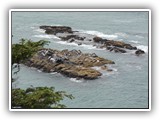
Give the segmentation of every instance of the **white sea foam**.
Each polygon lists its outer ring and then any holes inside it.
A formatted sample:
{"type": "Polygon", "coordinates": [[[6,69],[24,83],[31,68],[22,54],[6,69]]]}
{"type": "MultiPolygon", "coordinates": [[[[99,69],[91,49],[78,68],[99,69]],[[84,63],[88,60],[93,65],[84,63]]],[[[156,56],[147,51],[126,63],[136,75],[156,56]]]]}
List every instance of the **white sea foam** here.
{"type": "Polygon", "coordinates": [[[96,46],[83,44],[79,47],[83,47],[89,49],[97,49],[96,46]]]}
{"type": "MultiPolygon", "coordinates": [[[[94,67],[92,67],[93,69],[103,72],[107,70],[104,70],[100,67],[96,67],[98,66],[94,67]]],[[[111,67],[112,66],[107,65],[108,68],[113,70],[112,73],[115,72],[119,71],[115,68],[111,67]]],[[[109,73],[111,73],[110,71],[109,73]]]]}
{"type": "Polygon", "coordinates": [[[133,40],[131,40],[132,43],[136,43],[136,44],[140,42],[133,40]]]}
{"type": "Polygon", "coordinates": [[[51,24],[48,26],[63,26],[65,25],[59,24],[51,24]]]}
{"type": "Polygon", "coordinates": [[[37,70],[39,72],[43,72],[41,70],[37,70]]]}
{"type": "Polygon", "coordinates": [[[122,37],[126,37],[125,38],[129,36],[125,33],[118,32],[120,33],[116,33],[114,34],[122,37]]]}
{"type": "Polygon", "coordinates": [[[70,78],[70,81],[80,83],[84,81],[82,80],[78,80],[75,78],[70,78]]]}
{"type": "Polygon", "coordinates": [[[95,35],[99,37],[110,39],[114,39],[118,38],[118,36],[113,34],[109,35],[110,34],[105,34],[101,32],[95,31],[79,31],[82,33],[90,34],[91,35],[95,35]]]}
{"type": "Polygon", "coordinates": [[[148,46],[140,45],[138,45],[137,48],[142,50],[146,52],[147,54],[148,50],[148,46]]]}
{"type": "Polygon", "coordinates": [[[94,66],[96,67],[91,67],[94,69],[100,71],[102,70],[101,67],[94,66]]]}
{"type": "Polygon", "coordinates": [[[33,31],[35,31],[41,33],[45,33],[45,30],[41,29],[37,29],[33,31]]]}
{"type": "Polygon", "coordinates": [[[49,74],[56,74],[58,72],[52,72],[49,74]]]}
{"type": "Polygon", "coordinates": [[[75,42],[69,43],[65,41],[57,41],[59,42],[55,42],[60,44],[69,45],[78,46],[78,44],[74,43],[75,42]]]}
{"type": "Polygon", "coordinates": [[[54,39],[52,38],[57,39],[61,39],[54,35],[34,35],[34,37],[43,38],[54,39]]]}
{"type": "Polygon", "coordinates": [[[114,68],[111,69],[116,72],[118,71],[118,69],[114,68]]]}

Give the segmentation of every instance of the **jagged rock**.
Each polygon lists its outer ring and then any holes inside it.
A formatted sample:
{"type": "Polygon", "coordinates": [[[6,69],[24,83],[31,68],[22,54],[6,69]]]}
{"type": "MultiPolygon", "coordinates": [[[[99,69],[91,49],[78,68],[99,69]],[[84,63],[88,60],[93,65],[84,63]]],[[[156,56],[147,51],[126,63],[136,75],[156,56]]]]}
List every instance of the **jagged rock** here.
{"type": "Polygon", "coordinates": [[[105,64],[114,64],[114,62],[110,60],[109,60],[99,57],[95,54],[84,54],[79,50],[72,50],[70,51],[66,49],[61,51],[50,49],[44,48],[40,50],[37,53],[25,63],[27,66],[34,67],[40,69],[44,72],[58,72],[66,76],[75,78],[94,79],[98,78],[98,76],[101,76],[101,73],[98,71],[91,68],[92,67],[97,66],[101,66],[105,64]],[[42,56],[44,57],[39,57],[42,56]]]}
{"type": "Polygon", "coordinates": [[[138,50],[134,53],[138,56],[142,54],[144,54],[146,53],[142,50],[138,49],[138,50]]]}

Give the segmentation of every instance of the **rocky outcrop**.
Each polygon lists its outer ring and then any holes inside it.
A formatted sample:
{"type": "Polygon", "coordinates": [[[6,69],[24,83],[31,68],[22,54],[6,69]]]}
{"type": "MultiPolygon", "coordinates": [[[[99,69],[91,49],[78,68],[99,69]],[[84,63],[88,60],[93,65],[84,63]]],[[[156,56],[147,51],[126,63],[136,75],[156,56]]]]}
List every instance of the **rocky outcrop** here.
{"type": "Polygon", "coordinates": [[[83,41],[85,38],[86,37],[81,37],[77,35],[68,35],[64,37],[60,37],[61,39],[66,41],[67,40],[71,39],[74,40],[74,39],[83,41]]]}
{"type": "Polygon", "coordinates": [[[114,50],[115,52],[119,52],[123,53],[127,52],[124,50],[118,48],[122,48],[132,50],[137,50],[137,48],[133,46],[132,46],[129,44],[127,44],[121,41],[117,41],[104,39],[101,38],[96,36],[96,37],[93,38],[94,42],[100,43],[104,45],[102,46],[107,48],[107,49],[111,51],[114,50]],[[113,50],[110,49],[111,47],[112,49],[113,50]]]}
{"type": "Polygon", "coordinates": [[[138,50],[137,52],[137,47],[133,46],[130,44],[120,41],[111,40],[105,39],[94,35],[84,34],[79,33],[81,32],[76,31],[72,31],[72,28],[67,26],[40,26],[40,29],[44,29],[46,34],[53,34],[60,38],[61,40],[66,41],[70,43],[73,42],[77,43],[77,45],[88,44],[90,45],[91,43],[94,47],[95,46],[98,48],[105,48],[106,50],[118,53],[125,53],[130,50],[134,50],[136,55],[139,56],[139,54],[144,54],[141,49],[141,51],[138,50]],[[60,35],[56,35],[57,33],[61,33],[60,35]],[[63,34],[64,33],[66,34],[63,34]]]}
{"type": "Polygon", "coordinates": [[[144,54],[146,53],[142,50],[138,49],[138,50],[134,53],[138,56],[142,54],[144,54]]]}
{"type": "Polygon", "coordinates": [[[40,26],[40,29],[44,29],[46,31],[44,32],[48,34],[52,34],[56,35],[58,33],[73,33],[72,28],[67,26],[47,26],[43,25],[45,26],[40,26]]]}
{"type": "Polygon", "coordinates": [[[79,50],[72,50],[70,51],[66,49],[61,51],[50,49],[48,49],[44,48],[40,50],[24,64],[30,67],[34,67],[43,71],[44,72],[57,72],[62,74],[68,77],[76,78],[80,79],[81,78],[93,80],[91,79],[95,79],[102,75],[99,71],[96,70],[91,68],[91,67],[98,66],[102,66],[106,64],[114,64],[114,62],[110,60],[99,57],[94,53],[93,54],[83,53],[79,50]]]}
{"type": "Polygon", "coordinates": [[[105,43],[106,40],[101,38],[101,37],[100,37],[97,36],[93,38],[94,42],[99,43],[105,43]]]}

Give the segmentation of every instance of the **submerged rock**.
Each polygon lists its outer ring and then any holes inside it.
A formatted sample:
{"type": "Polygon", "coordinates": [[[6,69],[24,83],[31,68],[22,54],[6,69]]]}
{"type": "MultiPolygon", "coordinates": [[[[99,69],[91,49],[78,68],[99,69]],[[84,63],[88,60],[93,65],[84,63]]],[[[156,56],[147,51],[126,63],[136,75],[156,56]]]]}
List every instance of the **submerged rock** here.
{"type": "Polygon", "coordinates": [[[85,53],[87,54],[82,53],[80,50],[72,50],[70,51],[66,49],[61,51],[50,49],[42,48],[44,49],[39,50],[33,57],[28,60],[25,64],[30,67],[34,67],[40,69],[44,72],[58,72],[68,77],[77,78],[91,79],[95,79],[102,75],[99,71],[92,69],[91,67],[97,66],[101,66],[107,64],[114,64],[114,62],[110,60],[99,57],[94,53],[92,54],[85,53]]]}

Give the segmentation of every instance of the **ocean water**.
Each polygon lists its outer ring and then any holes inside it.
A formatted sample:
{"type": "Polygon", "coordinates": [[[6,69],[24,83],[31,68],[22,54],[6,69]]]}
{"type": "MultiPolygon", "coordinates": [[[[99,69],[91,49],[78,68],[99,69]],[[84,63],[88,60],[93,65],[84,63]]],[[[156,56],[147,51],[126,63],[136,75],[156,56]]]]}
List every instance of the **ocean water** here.
{"type": "MultiPolygon", "coordinates": [[[[108,66],[115,71],[108,73],[110,72],[101,71],[103,75],[99,79],[93,80],[76,80],[73,78],[64,77],[64,76],[58,73],[44,73],[34,68],[30,68],[23,65],[21,65],[21,69],[19,73],[13,76],[18,79],[13,83],[12,87],[19,87],[24,89],[31,86],[37,87],[38,86],[54,86],[58,90],[63,90],[72,95],[76,98],[74,100],[64,99],[62,102],[69,108],[148,108],[148,52],[148,12],[12,12],[12,35],[13,33],[12,43],[18,43],[21,38],[26,38],[31,40],[36,41],[43,39],[47,40],[51,42],[47,47],[60,50],[67,49],[71,50],[74,49],[80,50],[87,53],[96,53],[97,55],[114,61],[116,64],[108,66]],[[73,28],[73,30],[78,30],[84,33],[91,34],[110,39],[123,41],[131,44],[138,47],[147,53],[138,57],[132,52],[124,54],[110,52],[103,49],[98,49],[90,45],[84,45],[78,46],[73,43],[68,43],[60,41],[56,36],[52,35],[48,35],[44,33],[44,31],[39,29],[39,25],[60,25],[69,26],[73,28]]],[[[99,69],[98,67],[94,69],[99,69]]]]}

